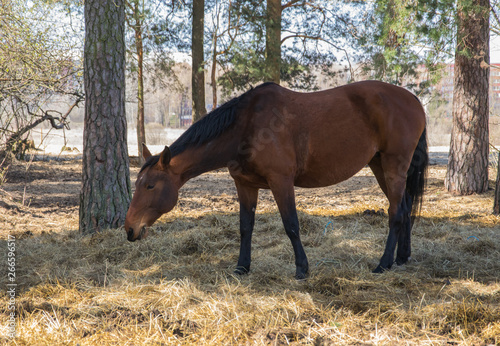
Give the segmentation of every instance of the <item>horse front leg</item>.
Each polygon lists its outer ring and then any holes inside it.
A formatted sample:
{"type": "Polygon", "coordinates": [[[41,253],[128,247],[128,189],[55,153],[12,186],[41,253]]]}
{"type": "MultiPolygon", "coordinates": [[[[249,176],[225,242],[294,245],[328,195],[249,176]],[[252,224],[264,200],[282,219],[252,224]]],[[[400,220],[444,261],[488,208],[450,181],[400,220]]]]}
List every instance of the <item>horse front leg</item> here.
{"type": "Polygon", "coordinates": [[[251,257],[251,242],[254,225],[256,208],[258,197],[258,189],[240,184],[236,182],[236,186],[240,204],[240,234],[241,238],[240,245],[240,251],[237,266],[234,273],[239,275],[246,274],[250,271],[251,257]]]}
{"type": "Polygon", "coordinates": [[[273,183],[270,183],[270,187],[279,209],[286,233],[292,244],[295,256],[296,273],[294,277],[298,280],[304,280],[308,275],[309,269],[307,257],[300,239],[299,228],[299,223],[296,208],[293,182],[284,179],[280,179],[273,183]]]}

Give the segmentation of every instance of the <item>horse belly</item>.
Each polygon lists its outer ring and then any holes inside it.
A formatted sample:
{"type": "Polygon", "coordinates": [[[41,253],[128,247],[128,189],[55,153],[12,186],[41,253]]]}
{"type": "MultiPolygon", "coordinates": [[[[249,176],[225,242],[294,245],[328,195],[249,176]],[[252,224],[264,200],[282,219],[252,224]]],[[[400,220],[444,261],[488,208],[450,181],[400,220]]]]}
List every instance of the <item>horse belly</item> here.
{"type": "Polygon", "coordinates": [[[341,182],[348,179],[354,175],[367,165],[377,152],[376,146],[365,139],[363,144],[352,142],[344,146],[333,146],[329,148],[327,143],[316,146],[316,150],[310,150],[303,166],[298,172],[295,181],[295,186],[309,188],[330,186],[341,182]]]}
{"type": "Polygon", "coordinates": [[[298,187],[311,188],[324,187],[334,185],[348,179],[353,176],[363,168],[367,164],[366,163],[354,166],[352,165],[346,169],[340,169],[336,167],[321,167],[321,173],[316,170],[307,171],[296,177],[294,185],[298,187]]]}

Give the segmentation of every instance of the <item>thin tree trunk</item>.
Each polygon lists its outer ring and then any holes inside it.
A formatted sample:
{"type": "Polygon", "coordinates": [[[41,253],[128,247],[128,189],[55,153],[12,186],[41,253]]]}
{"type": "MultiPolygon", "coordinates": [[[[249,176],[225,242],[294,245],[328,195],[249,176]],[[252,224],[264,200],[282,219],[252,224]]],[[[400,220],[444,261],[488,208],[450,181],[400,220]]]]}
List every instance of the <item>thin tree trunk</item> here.
{"type": "Polygon", "coordinates": [[[86,0],[84,9],[85,17],[84,77],[85,91],[85,115],[84,126],[82,184],[80,196],[79,221],[80,232],[93,233],[108,228],[116,228],[123,224],[131,196],[131,190],[127,144],[127,126],[125,114],[125,51],[124,28],[125,24],[124,0],[86,0]]]}
{"type": "Polygon", "coordinates": [[[494,198],[494,202],[493,213],[496,215],[500,215],[500,153],[499,151],[498,157],[497,174],[496,181],[494,198]]]}
{"type": "Polygon", "coordinates": [[[212,110],[216,108],[217,106],[217,87],[216,72],[217,62],[216,64],[217,54],[217,34],[216,30],[214,30],[213,39],[213,45],[212,49],[213,49],[212,61],[211,72],[211,84],[213,97],[212,98],[212,110]]]}
{"type": "Polygon", "coordinates": [[[193,7],[192,32],[192,106],[193,106],[192,110],[193,122],[195,122],[206,114],[205,99],[205,89],[204,66],[204,0],[193,0],[193,7]]]}
{"type": "Polygon", "coordinates": [[[266,53],[265,57],[266,63],[266,72],[268,80],[279,84],[280,82],[281,49],[281,19],[282,13],[281,0],[267,0],[266,36],[266,53]]]}
{"type": "Polygon", "coordinates": [[[140,165],[144,164],[144,158],[142,154],[142,143],[146,144],[145,127],[145,121],[144,117],[145,113],[144,100],[144,92],[143,69],[143,50],[142,27],[142,23],[139,18],[139,13],[138,2],[136,2],[136,25],[134,26],[135,34],[135,41],[138,67],[138,73],[137,98],[138,104],[136,121],[137,125],[138,156],[140,165]]]}
{"type": "Polygon", "coordinates": [[[488,188],[488,170],[489,132],[488,128],[489,110],[489,0],[460,0],[458,4],[457,43],[455,58],[454,76],[453,115],[453,124],[448,167],[445,182],[446,188],[451,192],[464,195],[468,194],[485,192],[488,188]]]}

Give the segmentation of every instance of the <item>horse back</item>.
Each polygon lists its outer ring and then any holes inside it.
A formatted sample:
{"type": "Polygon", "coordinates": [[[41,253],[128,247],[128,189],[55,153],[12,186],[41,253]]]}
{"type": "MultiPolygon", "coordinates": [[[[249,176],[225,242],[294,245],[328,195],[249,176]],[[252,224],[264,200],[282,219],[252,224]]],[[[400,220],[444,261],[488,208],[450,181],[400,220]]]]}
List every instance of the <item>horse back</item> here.
{"type": "Polygon", "coordinates": [[[351,84],[333,89],[310,93],[295,92],[273,84],[266,85],[258,89],[248,102],[239,150],[241,163],[248,167],[247,171],[266,180],[267,175],[279,175],[293,179],[296,186],[315,187],[332,185],[349,178],[361,169],[379,152],[399,155],[410,160],[419,138],[425,126],[425,114],[419,101],[415,96],[405,89],[382,82],[366,81],[351,84]],[[247,155],[242,159],[241,151],[247,155]]]}

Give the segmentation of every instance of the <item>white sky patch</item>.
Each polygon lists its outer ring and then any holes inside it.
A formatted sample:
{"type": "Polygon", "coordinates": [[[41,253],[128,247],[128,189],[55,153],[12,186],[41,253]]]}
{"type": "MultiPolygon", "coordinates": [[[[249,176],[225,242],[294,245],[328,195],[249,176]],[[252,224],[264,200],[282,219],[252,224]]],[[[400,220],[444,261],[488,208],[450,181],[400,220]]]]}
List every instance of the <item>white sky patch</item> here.
{"type": "Polygon", "coordinates": [[[490,63],[500,63],[500,36],[491,36],[490,41],[490,63]]]}

